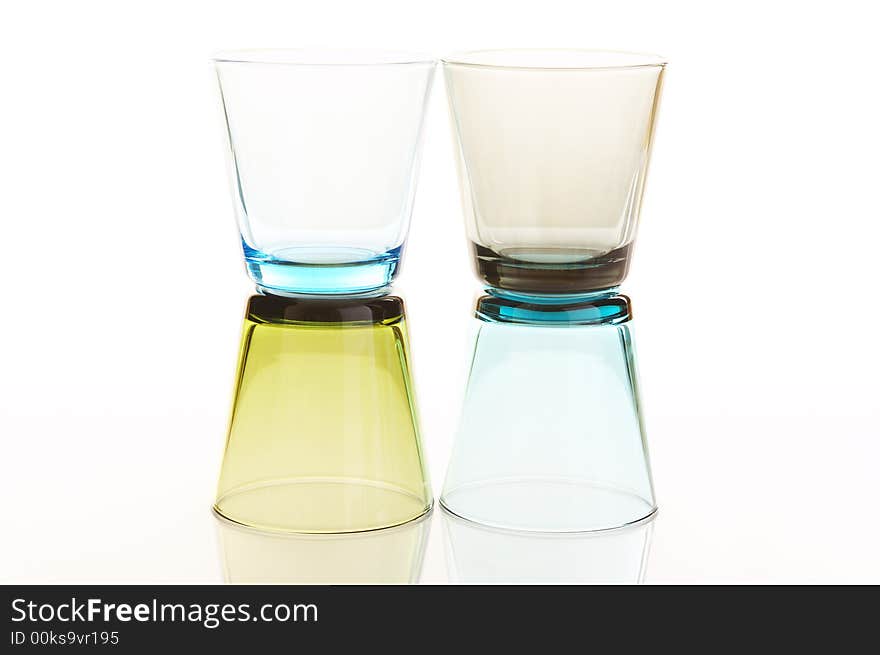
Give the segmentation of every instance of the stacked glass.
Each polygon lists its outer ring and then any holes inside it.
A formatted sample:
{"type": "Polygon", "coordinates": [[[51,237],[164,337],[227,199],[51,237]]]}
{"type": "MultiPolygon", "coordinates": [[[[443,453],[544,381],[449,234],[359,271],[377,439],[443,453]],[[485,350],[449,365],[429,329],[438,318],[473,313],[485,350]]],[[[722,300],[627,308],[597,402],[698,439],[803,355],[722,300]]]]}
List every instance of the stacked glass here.
{"type": "Polygon", "coordinates": [[[399,269],[413,204],[426,104],[436,63],[431,59],[404,54],[336,51],[262,50],[224,53],[215,59],[227,129],[233,198],[247,271],[261,292],[247,303],[231,419],[214,509],[222,518],[263,531],[328,534],[373,530],[403,524],[428,512],[433,502],[421,448],[415,400],[412,387],[403,300],[386,294],[399,269]]]}
{"type": "MultiPolygon", "coordinates": [[[[414,197],[426,103],[435,65],[431,59],[391,53],[248,51],[218,56],[216,64],[227,128],[233,197],[246,267],[261,293],[248,301],[230,426],[215,507],[221,517],[264,531],[331,534],[379,529],[405,523],[426,513],[433,503],[423,460],[411,380],[403,301],[386,293],[399,271],[414,197]]],[[[477,303],[478,335],[458,434],[440,502],[454,515],[495,528],[542,532],[577,532],[609,529],[643,521],[656,511],[638,389],[629,298],[616,292],[629,270],[643,194],[665,64],[652,55],[574,50],[478,51],[444,60],[465,219],[477,274],[488,291],[477,303]]]]}
{"type": "Polygon", "coordinates": [[[609,529],[645,520],[656,511],[640,404],[628,298],[616,293],[629,269],[643,195],[665,63],[651,55],[577,50],[513,50],[471,52],[443,61],[452,118],[465,221],[477,273],[489,292],[477,304],[478,333],[458,434],[440,502],[446,509],[463,518],[494,527],[529,531],[573,532],[609,529]]]}

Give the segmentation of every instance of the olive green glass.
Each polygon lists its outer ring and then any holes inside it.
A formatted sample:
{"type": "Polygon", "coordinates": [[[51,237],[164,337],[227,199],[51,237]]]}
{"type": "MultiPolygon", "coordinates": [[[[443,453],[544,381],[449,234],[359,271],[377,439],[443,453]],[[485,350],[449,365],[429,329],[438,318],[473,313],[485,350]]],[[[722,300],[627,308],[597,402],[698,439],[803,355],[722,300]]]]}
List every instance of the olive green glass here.
{"type": "Polygon", "coordinates": [[[264,530],[309,533],[337,533],[370,530],[397,525],[419,517],[430,509],[432,501],[422,454],[408,359],[408,347],[402,299],[393,296],[369,300],[307,300],[258,295],[250,298],[245,319],[232,412],[214,510],[231,521],[264,530]]]}

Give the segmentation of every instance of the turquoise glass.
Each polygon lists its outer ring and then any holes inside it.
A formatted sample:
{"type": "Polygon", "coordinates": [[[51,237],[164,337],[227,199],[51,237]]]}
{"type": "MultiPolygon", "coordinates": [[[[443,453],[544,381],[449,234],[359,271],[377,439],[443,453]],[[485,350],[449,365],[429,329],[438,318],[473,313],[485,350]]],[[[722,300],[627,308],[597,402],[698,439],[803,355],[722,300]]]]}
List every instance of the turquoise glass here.
{"type": "Polygon", "coordinates": [[[629,298],[619,295],[599,295],[562,304],[541,302],[539,298],[512,298],[492,295],[479,299],[476,312],[477,336],[457,435],[440,502],[451,513],[474,522],[502,529],[543,532],[573,532],[605,530],[636,523],[652,515],[656,508],[640,400],[629,298]]]}

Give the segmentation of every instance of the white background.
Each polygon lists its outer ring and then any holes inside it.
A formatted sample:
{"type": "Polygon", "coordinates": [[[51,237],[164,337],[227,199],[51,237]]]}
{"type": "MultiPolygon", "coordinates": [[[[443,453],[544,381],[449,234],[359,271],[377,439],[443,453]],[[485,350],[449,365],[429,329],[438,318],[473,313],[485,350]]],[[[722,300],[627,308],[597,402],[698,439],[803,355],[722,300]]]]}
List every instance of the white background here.
{"type": "MultiPolygon", "coordinates": [[[[633,270],[624,287],[634,302],[648,434],[660,507],[645,577],[646,581],[880,581],[878,394],[878,116],[877,16],[869,3],[773,3],[381,1],[319,2],[7,2],[0,11],[0,176],[3,246],[0,262],[0,496],[3,500],[0,582],[207,582],[223,580],[211,506],[224,437],[242,313],[252,287],[245,275],[227,185],[221,117],[210,55],[227,48],[321,46],[399,48],[434,53],[493,47],[589,47],[658,52],[670,60],[633,270]]],[[[437,77],[430,109],[419,191],[398,293],[407,303],[426,451],[438,494],[452,439],[470,346],[469,321],[480,286],[471,273],[453,164],[442,77],[437,77]]],[[[441,529],[433,529],[422,580],[443,583],[447,568],[441,529]]]]}

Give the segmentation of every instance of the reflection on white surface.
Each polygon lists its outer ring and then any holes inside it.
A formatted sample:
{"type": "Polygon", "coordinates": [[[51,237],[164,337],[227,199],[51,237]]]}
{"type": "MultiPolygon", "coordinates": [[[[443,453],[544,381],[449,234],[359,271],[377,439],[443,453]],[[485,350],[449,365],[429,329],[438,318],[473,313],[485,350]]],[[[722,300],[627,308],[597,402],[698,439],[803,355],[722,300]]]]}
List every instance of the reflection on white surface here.
{"type": "Polygon", "coordinates": [[[638,583],[643,581],[648,557],[653,526],[652,519],[630,527],[600,532],[567,534],[506,531],[487,527],[455,517],[446,511],[440,511],[445,537],[445,545],[449,582],[471,584],[578,584],[601,583],[638,583]]]}
{"type": "Polygon", "coordinates": [[[225,582],[231,583],[346,584],[402,584],[418,582],[421,571],[430,523],[430,515],[397,527],[366,532],[328,535],[285,534],[264,532],[244,527],[218,517],[216,523],[221,547],[225,582]]]}

